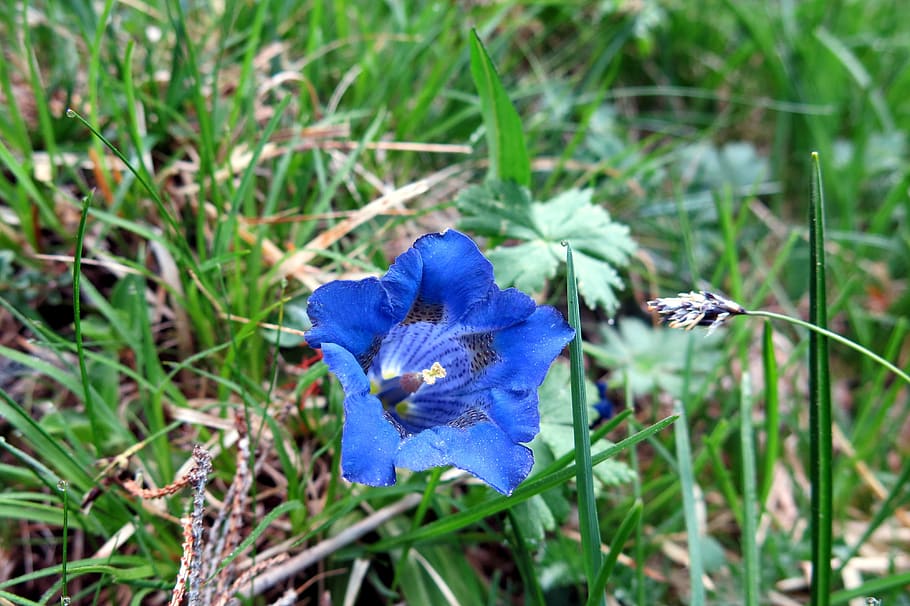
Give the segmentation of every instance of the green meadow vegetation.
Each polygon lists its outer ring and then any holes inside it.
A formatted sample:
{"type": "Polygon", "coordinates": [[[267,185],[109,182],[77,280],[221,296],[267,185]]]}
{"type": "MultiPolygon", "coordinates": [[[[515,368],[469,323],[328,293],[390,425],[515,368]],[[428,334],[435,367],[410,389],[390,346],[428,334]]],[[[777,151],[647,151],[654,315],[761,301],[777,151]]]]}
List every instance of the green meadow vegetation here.
{"type": "Polygon", "coordinates": [[[652,0],[449,2],[48,0],[4,3],[0,13],[0,604],[121,604],[770,605],[910,605],[910,348],[910,4],[886,0],[773,2],[652,0]],[[419,236],[450,228],[471,236],[491,262],[500,287],[514,286],[562,312],[579,334],[539,387],[540,428],[531,475],[508,497],[459,469],[400,470],[394,486],[370,487],[341,478],[344,389],[306,339],[308,297],[323,283],[380,276],[419,236]],[[687,332],[660,324],[647,302],[691,291],[714,292],[750,310],[687,332]]]}

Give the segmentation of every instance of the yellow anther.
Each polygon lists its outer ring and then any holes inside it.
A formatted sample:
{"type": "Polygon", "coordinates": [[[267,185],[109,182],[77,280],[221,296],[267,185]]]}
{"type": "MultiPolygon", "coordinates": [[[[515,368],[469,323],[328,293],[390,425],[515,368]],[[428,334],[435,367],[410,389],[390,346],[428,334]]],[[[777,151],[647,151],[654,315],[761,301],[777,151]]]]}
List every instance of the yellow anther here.
{"type": "Polygon", "coordinates": [[[421,373],[423,380],[427,385],[431,385],[435,384],[436,380],[446,377],[446,371],[442,365],[437,361],[428,369],[421,370],[421,373]]]}

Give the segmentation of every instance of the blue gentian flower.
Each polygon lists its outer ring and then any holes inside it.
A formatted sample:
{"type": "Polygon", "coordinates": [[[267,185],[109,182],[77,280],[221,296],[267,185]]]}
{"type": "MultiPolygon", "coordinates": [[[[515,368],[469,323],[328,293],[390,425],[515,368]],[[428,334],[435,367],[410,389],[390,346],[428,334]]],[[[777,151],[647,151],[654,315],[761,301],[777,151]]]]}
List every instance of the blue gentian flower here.
{"type": "Polygon", "coordinates": [[[598,416],[595,422],[611,419],[614,413],[615,405],[608,395],[608,383],[602,380],[597,382],[596,385],[599,399],[594,405],[594,409],[598,416]]]}
{"type": "Polygon", "coordinates": [[[342,473],[347,480],[375,486],[395,484],[395,467],[418,470],[451,465],[467,471],[507,495],[528,476],[534,462],[531,450],[525,446],[539,432],[538,389],[554,359],[575,335],[559,312],[549,306],[537,306],[529,296],[515,289],[502,290],[494,283],[492,266],[471,239],[455,230],[423,236],[394,262],[384,277],[352,281],[335,281],[318,288],[310,297],[307,310],[314,327],[305,334],[309,345],[322,349],[325,362],[340,381],[345,392],[342,446],[342,473]]]}

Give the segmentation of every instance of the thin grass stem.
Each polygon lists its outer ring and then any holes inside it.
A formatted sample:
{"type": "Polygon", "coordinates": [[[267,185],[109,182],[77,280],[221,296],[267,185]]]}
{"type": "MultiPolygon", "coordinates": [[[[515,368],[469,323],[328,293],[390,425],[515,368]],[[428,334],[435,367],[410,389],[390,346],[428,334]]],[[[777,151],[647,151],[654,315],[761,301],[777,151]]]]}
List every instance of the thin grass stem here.
{"type": "Polygon", "coordinates": [[[91,202],[91,195],[87,195],[83,200],[79,226],[77,231],[76,248],[74,253],[73,276],[73,292],[74,334],[85,406],[89,422],[91,441],[95,448],[96,454],[100,456],[102,451],[101,446],[102,433],[99,424],[97,412],[87,368],[82,329],[81,314],[81,292],[80,288],[81,276],[81,266],[88,212],[91,202]]]}

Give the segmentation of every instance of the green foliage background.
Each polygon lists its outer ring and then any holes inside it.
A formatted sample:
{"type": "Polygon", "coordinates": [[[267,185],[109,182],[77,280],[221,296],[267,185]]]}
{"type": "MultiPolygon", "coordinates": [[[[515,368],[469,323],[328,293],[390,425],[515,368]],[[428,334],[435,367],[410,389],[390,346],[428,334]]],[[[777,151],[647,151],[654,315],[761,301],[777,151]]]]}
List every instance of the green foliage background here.
{"type": "MultiPolygon", "coordinates": [[[[422,232],[457,226],[478,239],[494,263],[499,284],[519,286],[549,304],[565,307],[563,239],[575,247],[589,380],[608,379],[618,418],[593,450],[611,449],[594,471],[602,541],[629,537],[605,587],[609,598],[624,604],[672,604],[741,602],[754,582],[763,604],[779,595],[805,603],[801,563],[808,560],[806,334],[781,325],[763,342],[760,323],[737,322],[709,337],[656,330],[642,309],[649,297],[708,287],[753,307],[805,318],[809,288],[807,229],[809,152],[819,151],[827,200],[828,326],[907,369],[910,82],[910,6],[894,2],[623,1],[579,2],[384,2],[310,1],[74,2],[6,2],[0,10],[0,556],[0,598],[19,604],[58,602],[63,589],[78,603],[133,603],[169,595],[176,579],[188,493],[162,499],[154,509],[125,493],[115,480],[121,469],[155,487],[174,481],[197,442],[216,454],[210,497],[222,500],[238,470],[234,415],[246,419],[258,462],[240,519],[246,558],[324,546],[346,528],[417,492],[423,500],[302,569],[286,583],[310,601],[431,604],[582,603],[587,599],[570,468],[564,367],[558,366],[542,389],[543,433],[533,445],[539,467],[512,503],[449,473],[407,474],[390,490],[350,486],[337,476],[342,393],[295,334],[277,335],[276,325],[306,329],[305,298],[324,281],[379,273],[422,232]],[[742,568],[743,478],[743,376],[750,376],[760,490],[757,579],[742,568]],[[679,401],[691,450],[679,449],[680,431],[659,425],[679,401]],[[507,94],[521,118],[516,125],[501,106],[491,114],[481,96],[507,94]],[[79,321],[72,308],[74,257],[81,259],[79,321]],[[497,70],[482,77],[472,27],[497,70]],[[98,550],[126,526],[135,532],[111,553],[98,550]],[[692,556],[704,563],[703,588],[685,572],[692,556]],[[778,382],[763,383],[769,355],[779,368],[778,382]],[[695,499],[696,523],[679,508],[685,494],[695,499]],[[86,123],[123,153],[118,160],[86,123]],[[83,235],[78,228],[84,199],[90,201],[83,235]],[[773,390],[780,410],[765,414],[773,390]],[[99,487],[90,508],[79,502],[99,487]],[[484,125],[500,124],[499,140],[484,125]]],[[[907,387],[865,356],[832,346],[835,438],[834,485],[835,604],[863,596],[908,605],[908,541],[900,532],[910,467],[907,387]]],[[[273,603],[278,589],[247,601],[273,603]]]]}

